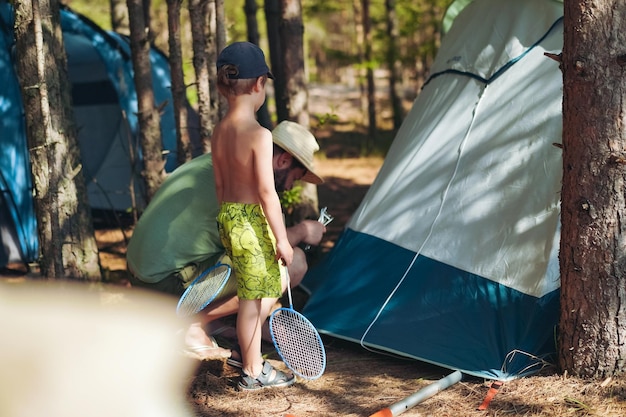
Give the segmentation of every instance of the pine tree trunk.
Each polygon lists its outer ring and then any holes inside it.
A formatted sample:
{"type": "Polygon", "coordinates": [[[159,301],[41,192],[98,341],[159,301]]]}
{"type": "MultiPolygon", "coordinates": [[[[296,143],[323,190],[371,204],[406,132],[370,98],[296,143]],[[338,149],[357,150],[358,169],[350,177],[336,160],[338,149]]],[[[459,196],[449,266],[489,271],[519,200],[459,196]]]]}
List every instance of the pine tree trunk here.
{"type": "Polygon", "coordinates": [[[15,28],[17,55],[17,71],[19,75],[25,112],[25,122],[35,191],[34,204],[37,217],[39,241],[41,250],[40,267],[42,275],[48,278],[70,278],[94,281],[99,281],[101,277],[97,248],[87,198],[71,104],[66,55],[63,46],[58,2],[53,0],[16,1],[16,17],[15,28]]]}
{"type": "Polygon", "coordinates": [[[139,136],[144,164],[143,177],[145,184],[145,196],[146,204],[150,201],[160,186],[165,177],[165,166],[160,126],[160,116],[155,104],[152,79],[150,57],[149,26],[144,17],[145,12],[142,0],[127,0],[131,33],[130,39],[134,76],[134,83],[137,94],[138,106],[138,114],[139,136]]]}
{"type": "Polygon", "coordinates": [[[210,152],[210,139],[215,125],[213,113],[211,95],[212,87],[210,81],[211,71],[210,73],[209,45],[214,39],[210,31],[208,22],[210,17],[214,19],[214,15],[209,15],[209,2],[201,0],[190,0],[188,5],[191,27],[193,58],[193,65],[195,73],[198,102],[198,109],[200,124],[200,137],[204,150],[204,154],[210,152]]]}
{"type": "Polygon", "coordinates": [[[371,22],[369,8],[369,0],[362,0],[362,11],[363,15],[362,20],[363,24],[364,46],[364,54],[366,69],[367,102],[368,104],[368,136],[366,146],[366,152],[368,153],[372,151],[376,136],[377,127],[376,118],[375,87],[373,65],[372,36],[371,31],[371,22]]]}
{"type": "Polygon", "coordinates": [[[355,40],[354,44],[356,49],[355,54],[357,58],[358,65],[357,69],[358,77],[358,82],[360,94],[359,98],[360,104],[362,122],[366,121],[367,105],[365,81],[365,70],[362,63],[365,62],[364,44],[365,40],[363,22],[363,16],[361,0],[352,0],[355,34],[355,40]]]}
{"type": "Polygon", "coordinates": [[[395,7],[395,0],[385,0],[385,4],[387,12],[387,65],[389,73],[389,90],[392,109],[394,129],[399,129],[404,117],[401,99],[401,64],[398,58],[398,24],[395,7]]]}
{"type": "MultiPolygon", "coordinates": [[[[217,72],[215,68],[215,64],[217,60],[217,53],[227,46],[226,31],[226,21],[224,4],[224,0],[214,0],[214,12],[215,16],[214,23],[215,21],[214,32],[216,44],[214,50],[215,56],[211,58],[213,72],[216,71],[212,75],[212,79],[215,82],[217,76],[217,72]]],[[[218,108],[217,109],[218,120],[221,120],[225,115],[228,109],[228,104],[226,98],[217,93],[217,87],[215,83],[215,95],[213,99],[217,99],[216,105],[213,106],[218,108]]]]}
{"type": "Polygon", "coordinates": [[[246,24],[248,39],[249,42],[259,45],[260,38],[259,35],[257,18],[258,6],[256,0],[245,0],[244,11],[246,18],[246,24]]]}
{"type": "Polygon", "coordinates": [[[188,121],[186,93],[182,60],[181,34],[180,31],[180,13],[182,0],[167,0],[168,17],[169,47],[169,62],[171,77],[171,86],[176,129],[177,145],[177,163],[181,165],[192,159],[192,152],[188,127],[188,121]]]}
{"type": "MultiPolygon", "coordinates": [[[[258,8],[256,0],[245,0],[244,10],[246,17],[246,22],[248,38],[248,41],[256,45],[260,45],[260,40],[258,28],[257,15],[258,8]]],[[[270,130],[273,128],[267,105],[267,99],[257,113],[257,118],[260,124],[270,130]]]]}
{"type": "Polygon", "coordinates": [[[266,0],[264,6],[266,20],[268,41],[269,44],[271,69],[275,79],[273,80],[277,122],[289,119],[287,84],[284,60],[282,42],[280,31],[280,25],[282,24],[281,13],[281,5],[280,0],[266,0]]]}
{"type": "Polygon", "coordinates": [[[283,58],[284,70],[284,75],[286,83],[286,95],[287,119],[295,121],[305,127],[309,127],[308,97],[307,82],[305,74],[305,68],[303,48],[304,48],[304,26],[302,18],[302,9],[300,0],[281,0],[281,23],[279,27],[279,31],[281,42],[281,53],[283,58]]]}
{"type": "Polygon", "coordinates": [[[626,201],[625,197],[626,177],[626,80],[624,76],[626,69],[626,4],[620,0],[565,1],[562,67],[564,75],[562,225],[560,255],[561,277],[561,311],[559,340],[559,358],[561,367],[569,373],[580,376],[601,378],[624,373],[626,364],[626,221],[626,201]]]}
{"type": "MultiPolygon", "coordinates": [[[[308,129],[310,124],[308,106],[308,93],[303,50],[304,46],[304,26],[302,18],[302,8],[300,0],[281,0],[281,14],[279,28],[281,55],[281,60],[283,64],[284,90],[284,110],[287,120],[295,121],[308,129]]],[[[318,211],[318,201],[317,186],[303,182],[302,203],[295,209],[294,218],[305,218],[318,211]]],[[[279,113],[279,121],[286,120],[281,118],[279,113]]]]}

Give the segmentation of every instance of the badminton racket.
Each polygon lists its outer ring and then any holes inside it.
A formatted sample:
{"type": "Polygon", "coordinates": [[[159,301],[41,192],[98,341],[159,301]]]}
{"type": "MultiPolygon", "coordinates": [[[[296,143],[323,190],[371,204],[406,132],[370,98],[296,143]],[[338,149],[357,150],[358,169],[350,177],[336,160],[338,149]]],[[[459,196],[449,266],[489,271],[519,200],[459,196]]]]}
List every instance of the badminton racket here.
{"type": "MultiPolygon", "coordinates": [[[[334,219],[334,217],[328,214],[327,211],[327,207],[325,207],[320,210],[320,214],[318,220],[318,222],[322,223],[325,227],[326,226],[334,219]]],[[[311,245],[307,244],[304,249],[306,251],[310,250],[311,245]]]]}
{"type": "Polygon", "coordinates": [[[287,367],[297,375],[305,379],[312,380],[319,378],[324,372],[326,364],[326,354],[322,340],[318,332],[311,322],[303,315],[293,309],[293,305],[288,272],[287,273],[287,287],[289,302],[289,308],[284,307],[274,310],[270,317],[269,325],[271,337],[277,352],[287,367]]]}
{"type": "Polygon", "coordinates": [[[195,279],[191,283],[179,299],[177,306],[177,314],[181,316],[190,316],[197,313],[207,307],[220,293],[227,283],[231,273],[231,267],[227,264],[218,263],[218,264],[208,269],[195,279]]]}

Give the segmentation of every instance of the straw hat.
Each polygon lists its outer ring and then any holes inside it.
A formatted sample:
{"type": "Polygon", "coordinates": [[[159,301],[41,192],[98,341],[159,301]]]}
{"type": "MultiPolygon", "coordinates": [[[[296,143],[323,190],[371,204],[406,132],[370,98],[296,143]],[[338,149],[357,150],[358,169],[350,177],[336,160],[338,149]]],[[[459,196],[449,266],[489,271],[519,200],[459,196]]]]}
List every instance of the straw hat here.
{"type": "Polygon", "coordinates": [[[319,184],[323,183],[323,179],[314,172],[314,153],[319,150],[319,146],[313,134],[302,126],[294,122],[288,121],[283,121],[275,127],[272,133],[274,143],[286,151],[298,160],[308,170],[301,180],[315,184],[319,184]]]}

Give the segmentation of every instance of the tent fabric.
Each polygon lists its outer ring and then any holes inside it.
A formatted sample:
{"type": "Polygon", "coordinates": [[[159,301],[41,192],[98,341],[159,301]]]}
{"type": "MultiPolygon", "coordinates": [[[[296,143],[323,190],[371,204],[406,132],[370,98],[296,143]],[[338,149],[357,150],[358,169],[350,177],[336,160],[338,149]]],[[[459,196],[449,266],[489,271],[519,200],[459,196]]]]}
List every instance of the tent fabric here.
{"type": "Polygon", "coordinates": [[[32,188],[29,157],[25,139],[25,132],[20,92],[12,62],[12,26],[7,24],[11,12],[8,7],[0,7],[0,80],[3,80],[0,89],[0,190],[2,197],[0,201],[8,207],[0,211],[0,225],[4,250],[0,250],[0,265],[15,261],[15,248],[19,249],[21,257],[28,259],[35,259],[38,249],[37,228],[32,201],[32,188]],[[13,240],[17,236],[17,241],[13,240]]]}
{"type": "Polygon", "coordinates": [[[479,376],[507,380],[537,371],[555,353],[554,332],[558,317],[559,280],[558,257],[561,167],[561,130],[562,81],[558,63],[546,57],[543,52],[559,53],[562,46],[562,3],[543,0],[475,0],[462,10],[443,40],[429,78],[395,138],[379,174],[329,255],[306,275],[303,285],[312,292],[304,312],[321,332],[387,351],[479,376]]]}
{"type": "MultiPolygon", "coordinates": [[[[127,38],[112,31],[104,31],[86,18],[68,10],[61,10],[61,22],[68,61],[68,75],[72,84],[72,94],[81,156],[85,169],[89,202],[92,208],[103,209],[127,210],[132,204],[129,188],[131,181],[135,189],[135,200],[142,209],[141,151],[138,140],[137,98],[134,85],[130,46],[127,38]]],[[[172,102],[170,73],[168,60],[158,49],[152,48],[150,55],[155,100],[157,104],[166,103],[160,120],[166,171],[171,172],[177,165],[176,133],[172,102]]]]}
{"type": "MultiPolygon", "coordinates": [[[[143,167],[138,136],[137,99],[134,86],[130,46],[127,38],[113,32],[105,31],[90,20],[64,7],[60,15],[64,46],[67,54],[69,79],[72,86],[73,111],[89,203],[92,209],[126,211],[135,205],[139,210],[143,208],[141,171],[143,167]]],[[[25,263],[36,261],[38,254],[37,228],[32,199],[33,189],[20,90],[14,63],[13,10],[5,1],[0,0],[0,79],[4,80],[0,88],[0,187],[2,207],[0,221],[1,236],[0,267],[15,261],[15,246],[19,249],[21,261],[25,263]]],[[[152,48],[150,55],[152,67],[153,88],[157,105],[162,106],[161,129],[166,172],[171,172],[177,165],[176,133],[172,101],[170,73],[168,60],[158,49],[152,48]]],[[[197,153],[200,148],[198,137],[197,123],[193,121],[194,113],[190,107],[190,134],[197,153]]]]}

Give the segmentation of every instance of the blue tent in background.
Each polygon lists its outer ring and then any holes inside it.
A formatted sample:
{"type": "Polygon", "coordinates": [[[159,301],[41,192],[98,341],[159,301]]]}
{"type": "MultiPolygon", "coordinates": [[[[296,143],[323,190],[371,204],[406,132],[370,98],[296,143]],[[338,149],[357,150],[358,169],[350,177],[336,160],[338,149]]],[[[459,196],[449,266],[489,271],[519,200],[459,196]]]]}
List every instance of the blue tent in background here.
{"type": "Polygon", "coordinates": [[[308,272],[302,284],[312,293],[303,311],[321,333],[360,343],[365,347],[401,355],[486,378],[505,380],[536,372],[555,352],[555,330],[559,313],[559,273],[558,262],[561,171],[561,132],[562,75],[557,62],[545,56],[544,52],[561,53],[563,3],[551,0],[476,0],[466,4],[443,39],[430,76],[398,132],[377,177],[328,256],[308,272]]]}
{"type": "MultiPolygon", "coordinates": [[[[135,191],[134,200],[139,208],[143,207],[141,171],[143,167],[138,139],[137,99],[134,87],[130,49],[127,38],[113,32],[104,31],[88,19],[67,9],[61,9],[61,22],[64,43],[68,60],[68,74],[72,87],[73,108],[89,202],[92,209],[125,211],[132,207],[131,183],[135,191]]],[[[32,184],[20,89],[15,69],[14,59],[13,12],[11,6],[2,0],[0,6],[0,267],[12,262],[32,262],[38,258],[38,238],[32,199],[32,184]]],[[[167,172],[176,168],[176,134],[171,91],[170,69],[167,58],[154,47],[151,52],[153,87],[157,104],[164,104],[161,119],[161,131],[167,172]]],[[[198,130],[190,132],[198,147],[198,130]]],[[[193,119],[188,125],[197,126],[193,119]]],[[[191,118],[196,115],[190,111],[191,118]]]]}

